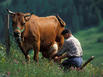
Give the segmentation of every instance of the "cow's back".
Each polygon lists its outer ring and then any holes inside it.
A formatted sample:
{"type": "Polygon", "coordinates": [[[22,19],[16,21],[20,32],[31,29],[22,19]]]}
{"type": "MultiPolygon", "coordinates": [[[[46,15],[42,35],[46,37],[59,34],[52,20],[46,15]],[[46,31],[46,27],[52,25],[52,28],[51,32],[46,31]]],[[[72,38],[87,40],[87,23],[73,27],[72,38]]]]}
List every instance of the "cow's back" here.
{"type": "Polygon", "coordinates": [[[48,45],[49,46],[53,44],[55,40],[57,33],[56,32],[58,24],[58,21],[55,16],[50,16],[46,17],[38,17],[38,19],[36,19],[36,21],[38,25],[40,34],[40,38],[41,44],[40,42],[41,46],[41,47],[45,48],[46,46],[46,49],[48,45]]]}
{"type": "Polygon", "coordinates": [[[57,16],[50,16],[44,17],[40,17],[32,15],[30,23],[31,22],[32,23],[31,28],[31,30],[29,31],[31,31],[37,35],[37,36],[35,37],[40,36],[40,49],[41,51],[44,50],[42,51],[47,50],[49,49],[49,46],[50,48],[52,44],[53,45],[56,40],[57,36],[61,36],[60,35],[63,29],[63,27],[61,27],[59,22],[57,18],[55,17],[57,16]]]}

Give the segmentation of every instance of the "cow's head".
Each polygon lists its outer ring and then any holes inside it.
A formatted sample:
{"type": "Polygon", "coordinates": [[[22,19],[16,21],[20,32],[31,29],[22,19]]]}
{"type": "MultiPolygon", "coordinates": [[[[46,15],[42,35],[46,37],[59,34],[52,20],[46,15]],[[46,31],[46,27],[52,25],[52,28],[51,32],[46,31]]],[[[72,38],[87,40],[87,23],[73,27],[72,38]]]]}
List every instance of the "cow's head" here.
{"type": "Polygon", "coordinates": [[[28,20],[29,22],[30,17],[31,19],[31,14],[29,13],[24,14],[26,13],[19,13],[21,12],[16,13],[11,11],[8,9],[7,10],[8,12],[12,18],[12,25],[14,33],[14,36],[17,38],[21,38],[21,33],[23,33],[25,29],[25,25],[28,20]]]}

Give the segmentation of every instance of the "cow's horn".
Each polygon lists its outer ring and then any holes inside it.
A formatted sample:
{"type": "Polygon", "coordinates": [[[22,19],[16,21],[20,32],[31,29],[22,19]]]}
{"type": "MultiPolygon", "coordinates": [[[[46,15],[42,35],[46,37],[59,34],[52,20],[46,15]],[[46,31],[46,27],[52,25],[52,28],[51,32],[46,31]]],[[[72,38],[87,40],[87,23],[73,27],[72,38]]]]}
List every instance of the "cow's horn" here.
{"type": "Polygon", "coordinates": [[[11,11],[7,8],[7,12],[10,14],[15,14],[15,13],[11,11]]]}

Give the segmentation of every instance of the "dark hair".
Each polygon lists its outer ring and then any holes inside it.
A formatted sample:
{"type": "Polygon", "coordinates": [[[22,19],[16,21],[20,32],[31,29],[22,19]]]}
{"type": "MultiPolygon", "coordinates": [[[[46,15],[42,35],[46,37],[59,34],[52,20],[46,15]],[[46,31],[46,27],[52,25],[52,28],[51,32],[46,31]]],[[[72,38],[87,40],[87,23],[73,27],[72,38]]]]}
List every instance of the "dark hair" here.
{"type": "Polygon", "coordinates": [[[71,30],[69,29],[64,29],[61,34],[64,35],[67,33],[70,33],[71,35],[71,30]]]}

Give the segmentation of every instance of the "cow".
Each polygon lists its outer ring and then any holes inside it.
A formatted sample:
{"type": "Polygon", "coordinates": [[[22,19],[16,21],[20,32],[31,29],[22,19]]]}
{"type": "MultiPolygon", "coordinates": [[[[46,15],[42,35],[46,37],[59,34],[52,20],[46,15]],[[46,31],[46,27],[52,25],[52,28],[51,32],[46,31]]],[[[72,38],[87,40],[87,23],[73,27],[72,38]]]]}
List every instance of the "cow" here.
{"type": "Polygon", "coordinates": [[[25,56],[25,59],[28,61],[30,61],[29,50],[33,49],[34,51],[34,55],[33,57],[34,61],[38,62],[39,57],[38,54],[39,56],[39,51],[41,52],[44,57],[49,58],[53,57],[60,48],[62,48],[64,42],[64,38],[61,34],[62,30],[63,31],[66,24],[65,23],[59,16],[53,16],[41,17],[37,16],[34,14],[29,13],[13,12],[8,9],[7,10],[10,15],[12,19],[12,24],[14,36],[17,41],[18,44],[21,50],[25,56]],[[56,48],[58,49],[55,49],[56,48]]]}

